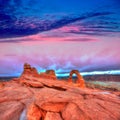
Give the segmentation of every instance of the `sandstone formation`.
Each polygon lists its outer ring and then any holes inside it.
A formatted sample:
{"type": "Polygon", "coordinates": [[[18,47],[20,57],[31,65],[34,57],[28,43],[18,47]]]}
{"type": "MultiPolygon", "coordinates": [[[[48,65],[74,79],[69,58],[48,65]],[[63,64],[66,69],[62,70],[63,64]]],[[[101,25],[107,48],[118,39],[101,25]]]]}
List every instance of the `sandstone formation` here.
{"type": "Polygon", "coordinates": [[[0,89],[4,87],[4,83],[0,82],[0,89]]]}
{"type": "Polygon", "coordinates": [[[50,79],[56,80],[57,78],[55,74],[55,71],[53,70],[45,70],[47,71],[39,74],[36,69],[35,67],[31,67],[31,65],[27,63],[24,64],[24,69],[22,74],[21,77],[25,74],[29,75],[30,76],[38,77],[50,79]]]}
{"type": "Polygon", "coordinates": [[[48,74],[56,77],[55,71],[53,70],[46,70],[46,74],[48,74]]]}
{"type": "Polygon", "coordinates": [[[73,82],[72,79],[72,75],[75,74],[77,75],[77,78],[76,83],[79,84],[80,87],[83,88],[85,87],[84,79],[83,78],[80,74],[78,70],[72,70],[70,73],[69,79],[68,80],[69,82],[73,82]]]}
{"type": "MultiPolygon", "coordinates": [[[[24,67],[24,71],[21,76],[21,77],[14,79],[8,82],[3,82],[4,86],[0,89],[0,120],[120,120],[120,92],[117,92],[117,94],[113,92],[99,90],[86,88],[80,88],[79,85],[77,87],[77,83],[73,83],[66,81],[55,80],[44,77],[34,75],[30,75],[30,71],[31,67],[29,65],[25,65],[24,67]]],[[[49,74],[48,70],[46,74],[49,74]]],[[[33,71],[31,74],[34,73],[33,71]]],[[[53,74],[52,71],[51,74],[53,74]]]]}
{"type": "Polygon", "coordinates": [[[31,65],[27,63],[24,64],[24,69],[22,75],[21,76],[25,74],[29,75],[32,76],[30,75],[38,77],[39,74],[38,73],[36,69],[37,68],[31,67],[31,65]]]}
{"type": "Polygon", "coordinates": [[[42,78],[45,78],[55,80],[57,79],[56,75],[54,70],[46,70],[46,72],[45,73],[41,73],[38,75],[42,78]]]}

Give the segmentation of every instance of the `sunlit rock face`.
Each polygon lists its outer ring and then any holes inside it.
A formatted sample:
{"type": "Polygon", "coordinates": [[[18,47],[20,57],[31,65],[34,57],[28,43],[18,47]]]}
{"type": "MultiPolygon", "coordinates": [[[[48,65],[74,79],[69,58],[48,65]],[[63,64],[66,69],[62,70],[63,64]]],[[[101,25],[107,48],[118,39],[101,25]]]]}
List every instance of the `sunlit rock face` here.
{"type": "MultiPolygon", "coordinates": [[[[27,63],[24,64],[24,69],[22,74],[21,77],[25,75],[33,76],[43,78],[49,79],[56,80],[57,78],[54,70],[46,70],[46,72],[38,73],[35,67],[31,67],[31,65],[27,63]]],[[[70,73],[70,75],[68,81],[68,82],[73,83],[72,79],[72,75],[75,74],[77,75],[77,79],[75,83],[79,85],[80,87],[84,88],[85,86],[84,80],[82,76],[80,74],[78,70],[72,70],[70,73]]]]}
{"type": "Polygon", "coordinates": [[[44,78],[53,79],[53,80],[57,79],[56,75],[54,70],[45,70],[47,71],[39,74],[36,69],[35,67],[31,67],[31,65],[27,63],[26,64],[25,62],[24,67],[21,77],[25,75],[33,76],[38,77],[44,78]]]}
{"type": "Polygon", "coordinates": [[[70,75],[68,81],[68,82],[72,82],[72,75],[75,74],[77,75],[77,78],[76,83],[79,84],[80,87],[83,88],[85,87],[84,79],[83,78],[80,74],[78,70],[72,70],[70,73],[70,75]]]}
{"type": "Polygon", "coordinates": [[[50,75],[56,78],[56,75],[54,70],[46,70],[46,74],[50,75]]]}
{"type": "MultiPolygon", "coordinates": [[[[38,74],[37,75],[39,76],[33,75],[37,72],[31,72],[32,68],[29,64],[25,64],[24,66],[24,70],[21,76],[20,77],[7,82],[3,82],[1,83],[5,85],[0,88],[0,119],[3,120],[36,120],[119,120],[120,118],[120,92],[117,92],[117,94],[113,92],[109,92],[96,89],[82,88],[78,85],[81,83],[72,83],[67,81],[59,80],[54,80],[49,78],[43,77],[38,74]]],[[[47,71],[43,74],[48,74],[55,75],[53,70],[51,71],[47,71]]],[[[72,74],[76,72],[74,71],[73,70],[70,75],[70,79],[72,74]]]]}
{"type": "Polygon", "coordinates": [[[28,74],[26,75],[38,76],[38,73],[36,69],[37,68],[31,67],[31,65],[27,63],[24,64],[24,69],[22,75],[21,76],[28,74]]]}
{"type": "Polygon", "coordinates": [[[42,73],[39,74],[40,77],[45,78],[56,80],[57,78],[54,70],[46,70],[46,72],[42,73]]]}

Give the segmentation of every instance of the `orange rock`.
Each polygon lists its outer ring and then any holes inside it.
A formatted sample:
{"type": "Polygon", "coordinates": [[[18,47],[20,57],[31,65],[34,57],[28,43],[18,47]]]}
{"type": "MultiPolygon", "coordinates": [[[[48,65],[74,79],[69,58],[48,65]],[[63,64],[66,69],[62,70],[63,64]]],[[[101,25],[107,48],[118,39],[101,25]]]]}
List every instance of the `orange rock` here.
{"type": "Polygon", "coordinates": [[[9,102],[4,102],[0,103],[0,120],[19,120],[21,113],[22,112],[24,107],[23,104],[19,103],[21,102],[11,101],[7,101],[9,102]]]}
{"type": "Polygon", "coordinates": [[[59,113],[49,112],[47,112],[47,113],[44,120],[63,120],[61,117],[59,113]]]}
{"type": "Polygon", "coordinates": [[[38,77],[39,75],[35,67],[31,67],[31,65],[27,63],[24,64],[24,69],[22,74],[21,77],[25,75],[35,76],[38,77]]]}
{"type": "Polygon", "coordinates": [[[64,120],[90,120],[90,117],[87,116],[81,108],[80,110],[80,108],[77,104],[73,103],[69,103],[64,109],[62,112],[62,116],[64,120]]]}
{"type": "Polygon", "coordinates": [[[52,70],[48,70],[44,73],[40,73],[39,76],[42,78],[51,79],[52,80],[56,80],[57,78],[54,71],[52,70]]]}
{"type": "Polygon", "coordinates": [[[55,71],[53,70],[46,70],[46,72],[38,74],[38,73],[35,67],[31,67],[31,65],[27,63],[24,64],[24,69],[22,74],[21,77],[25,76],[26,75],[37,77],[45,78],[50,79],[56,80],[57,78],[55,74],[55,71]]]}
{"type": "Polygon", "coordinates": [[[4,86],[4,83],[2,82],[0,82],[0,88],[1,90],[4,86]]]}
{"type": "Polygon", "coordinates": [[[45,73],[50,76],[53,78],[51,79],[55,79],[53,80],[57,79],[56,75],[54,70],[46,70],[46,72],[45,73]]]}
{"type": "Polygon", "coordinates": [[[37,107],[33,102],[29,107],[27,113],[27,120],[40,120],[42,116],[39,108],[38,109],[38,105],[37,107]]]}
{"type": "Polygon", "coordinates": [[[79,88],[83,86],[84,86],[84,81],[82,84],[81,79],[78,83],[70,83],[66,81],[54,80],[52,78],[48,77],[49,78],[37,76],[34,74],[35,72],[30,65],[25,65],[24,69],[25,69],[21,77],[15,79],[8,82],[4,82],[4,86],[3,89],[0,89],[0,120],[16,120],[24,118],[28,117],[26,118],[29,120],[39,120],[37,119],[46,120],[99,120],[119,120],[120,118],[120,94],[116,92],[111,92],[95,89],[83,88],[85,89],[79,88]],[[79,82],[80,82],[80,87],[76,86],[79,86],[79,82]],[[23,112],[26,110],[28,112],[23,112]]]}
{"type": "Polygon", "coordinates": [[[85,83],[83,78],[80,74],[78,70],[72,70],[70,73],[70,75],[68,81],[68,82],[72,82],[72,75],[75,74],[77,75],[76,85],[77,83],[79,87],[84,88],[85,87],[85,83]]]}
{"type": "Polygon", "coordinates": [[[46,102],[48,103],[43,103],[41,106],[42,109],[46,111],[57,112],[63,111],[62,110],[66,104],[67,103],[61,102],[46,102]]]}

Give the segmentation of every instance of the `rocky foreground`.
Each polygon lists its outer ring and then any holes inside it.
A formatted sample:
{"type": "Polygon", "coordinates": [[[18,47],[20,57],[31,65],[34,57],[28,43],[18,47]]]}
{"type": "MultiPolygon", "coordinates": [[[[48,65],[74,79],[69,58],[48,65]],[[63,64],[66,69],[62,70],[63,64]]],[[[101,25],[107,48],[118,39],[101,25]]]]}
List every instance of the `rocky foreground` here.
{"type": "Polygon", "coordinates": [[[104,91],[93,89],[86,88],[84,84],[83,86],[83,79],[81,85],[78,81],[78,83],[72,83],[71,80],[65,81],[59,81],[55,76],[54,71],[47,71],[46,73],[38,74],[35,68],[34,69],[30,66],[25,64],[24,66],[24,70],[21,76],[8,82],[1,82],[0,85],[0,120],[120,120],[120,94],[119,92],[113,93],[115,92],[104,91]]]}

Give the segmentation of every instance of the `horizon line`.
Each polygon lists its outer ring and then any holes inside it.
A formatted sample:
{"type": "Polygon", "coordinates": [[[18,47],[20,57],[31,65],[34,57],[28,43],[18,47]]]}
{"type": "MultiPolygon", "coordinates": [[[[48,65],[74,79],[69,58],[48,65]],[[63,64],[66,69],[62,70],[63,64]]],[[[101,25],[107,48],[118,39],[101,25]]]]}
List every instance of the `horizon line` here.
{"type": "MultiPolygon", "coordinates": [[[[120,75],[120,70],[109,70],[105,71],[98,71],[84,72],[79,72],[82,76],[95,75],[120,75]]],[[[56,73],[56,76],[59,77],[65,77],[69,76],[70,73],[56,73]]],[[[0,77],[19,77],[21,73],[16,73],[16,75],[9,75],[11,74],[7,75],[0,75],[0,77]]],[[[74,73],[73,76],[75,76],[74,73]]],[[[40,72],[39,71],[39,73],[40,73],[40,72]]]]}

